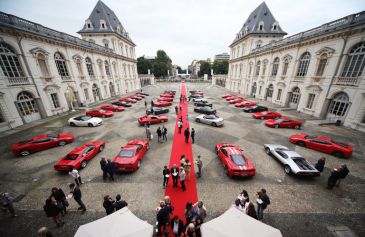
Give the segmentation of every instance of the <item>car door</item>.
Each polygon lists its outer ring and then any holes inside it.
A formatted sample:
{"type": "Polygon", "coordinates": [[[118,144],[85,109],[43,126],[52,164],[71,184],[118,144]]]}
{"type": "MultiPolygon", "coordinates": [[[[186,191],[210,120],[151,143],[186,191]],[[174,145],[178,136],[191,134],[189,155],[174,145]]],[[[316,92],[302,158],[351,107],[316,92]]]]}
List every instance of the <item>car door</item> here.
{"type": "Polygon", "coordinates": [[[222,148],[221,148],[218,153],[220,158],[221,158],[221,161],[224,167],[225,166],[227,165],[228,154],[226,150],[222,148]]]}
{"type": "Polygon", "coordinates": [[[151,116],[150,120],[150,124],[155,124],[159,122],[159,118],[156,116],[151,116]]]}
{"type": "Polygon", "coordinates": [[[142,145],[138,145],[138,146],[135,152],[135,158],[136,156],[135,162],[137,162],[141,160],[143,155],[143,152],[141,152],[143,147],[142,145]]]}
{"type": "Polygon", "coordinates": [[[205,115],[204,117],[203,115],[202,123],[206,124],[210,124],[211,122],[210,116],[209,115],[205,115]]]}
{"type": "Polygon", "coordinates": [[[313,149],[327,153],[331,151],[332,144],[326,141],[325,141],[318,139],[313,139],[312,141],[313,147],[312,147],[313,149]]]}
{"type": "Polygon", "coordinates": [[[82,154],[83,158],[87,160],[89,160],[93,158],[97,152],[97,150],[95,146],[87,146],[82,154]]]}
{"type": "Polygon", "coordinates": [[[44,139],[40,139],[33,141],[32,140],[31,146],[31,150],[34,151],[39,151],[53,147],[53,140],[55,139],[49,138],[42,138],[44,139]]]}

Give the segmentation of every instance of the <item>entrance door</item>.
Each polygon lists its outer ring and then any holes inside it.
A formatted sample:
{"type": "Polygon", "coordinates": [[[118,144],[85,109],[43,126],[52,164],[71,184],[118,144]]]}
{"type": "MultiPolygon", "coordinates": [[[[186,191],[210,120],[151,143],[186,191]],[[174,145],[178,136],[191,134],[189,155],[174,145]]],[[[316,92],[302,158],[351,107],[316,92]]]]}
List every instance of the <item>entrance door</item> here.
{"type": "Polygon", "coordinates": [[[41,119],[41,117],[36,103],[32,95],[28,92],[22,91],[24,92],[20,92],[17,97],[17,104],[23,118],[26,123],[29,123],[33,121],[41,119]]]}
{"type": "Polygon", "coordinates": [[[289,99],[289,107],[292,108],[297,108],[299,102],[300,96],[300,89],[297,87],[293,88],[293,89],[289,99]]]}
{"type": "Polygon", "coordinates": [[[94,84],[92,85],[92,89],[94,100],[94,101],[98,101],[100,100],[99,89],[96,84],[94,84]]]}
{"type": "Polygon", "coordinates": [[[340,120],[341,122],[341,124],[344,120],[346,115],[349,108],[349,98],[347,94],[342,92],[337,94],[336,94],[333,98],[330,104],[326,118],[330,120],[331,121],[335,121],[340,120]]]}

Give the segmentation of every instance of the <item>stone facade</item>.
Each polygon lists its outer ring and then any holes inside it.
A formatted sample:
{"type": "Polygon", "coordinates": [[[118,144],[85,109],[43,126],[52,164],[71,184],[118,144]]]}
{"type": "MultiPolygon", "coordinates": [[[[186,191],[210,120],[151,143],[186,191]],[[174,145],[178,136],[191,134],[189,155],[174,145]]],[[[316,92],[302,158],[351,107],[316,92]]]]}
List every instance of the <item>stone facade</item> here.
{"type": "MultiPolygon", "coordinates": [[[[365,82],[364,78],[365,52],[365,12],[360,12],[322,25],[318,27],[283,39],[283,34],[251,33],[239,32],[231,46],[231,56],[228,75],[226,82],[226,88],[244,95],[258,98],[311,115],[329,122],[340,122],[344,125],[358,130],[365,131],[365,82]]],[[[261,24],[266,24],[263,19],[261,24]]]]}

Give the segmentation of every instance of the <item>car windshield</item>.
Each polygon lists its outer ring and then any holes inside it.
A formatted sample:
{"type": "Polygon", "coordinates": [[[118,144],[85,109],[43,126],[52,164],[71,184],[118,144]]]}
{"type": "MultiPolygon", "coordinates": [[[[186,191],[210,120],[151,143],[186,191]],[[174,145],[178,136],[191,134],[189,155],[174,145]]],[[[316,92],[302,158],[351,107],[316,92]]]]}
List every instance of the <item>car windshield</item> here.
{"type": "Polygon", "coordinates": [[[278,122],[282,122],[284,120],[280,118],[276,118],[275,121],[278,122]]]}
{"type": "Polygon", "coordinates": [[[63,159],[66,160],[75,160],[78,156],[78,154],[69,154],[63,159]]]}
{"type": "Polygon", "coordinates": [[[134,154],[134,150],[121,150],[118,156],[121,157],[125,158],[129,158],[133,157],[134,154]]]}
{"type": "Polygon", "coordinates": [[[83,116],[81,119],[81,120],[86,121],[90,120],[92,117],[90,116],[83,116]]]}
{"type": "Polygon", "coordinates": [[[17,142],[22,145],[28,143],[32,141],[33,140],[25,140],[23,141],[17,142]]]}
{"type": "Polygon", "coordinates": [[[241,156],[243,155],[237,154],[233,155],[230,156],[232,161],[238,166],[246,166],[246,162],[244,158],[241,156]]]}
{"type": "Polygon", "coordinates": [[[304,137],[306,138],[304,139],[314,139],[318,137],[314,135],[308,135],[304,137]]]}
{"type": "Polygon", "coordinates": [[[59,134],[48,134],[47,137],[50,138],[59,138],[59,134]]]}

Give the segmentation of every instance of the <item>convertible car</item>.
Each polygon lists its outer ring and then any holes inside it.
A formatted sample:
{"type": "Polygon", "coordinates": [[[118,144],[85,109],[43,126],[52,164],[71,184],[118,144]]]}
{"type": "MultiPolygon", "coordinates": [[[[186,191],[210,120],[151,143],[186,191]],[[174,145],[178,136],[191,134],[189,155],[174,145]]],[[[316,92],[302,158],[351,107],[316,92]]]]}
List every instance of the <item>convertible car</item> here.
{"type": "Polygon", "coordinates": [[[146,140],[132,140],[122,147],[121,148],[120,152],[114,157],[113,161],[115,164],[115,170],[118,172],[124,172],[133,171],[139,169],[141,165],[141,161],[144,155],[147,151],[149,148],[149,142],[146,140]]]}
{"type": "Polygon", "coordinates": [[[152,110],[150,109],[146,110],[147,115],[151,114],[156,115],[167,113],[169,112],[169,109],[167,108],[155,107],[154,106],[152,110]]]}
{"type": "Polygon", "coordinates": [[[285,117],[280,117],[282,118],[270,119],[266,120],[264,124],[269,127],[280,128],[291,128],[300,129],[302,125],[302,124],[299,120],[295,120],[285,117]]]}
{"type": "Polygon", "coordinates": [[[145,115],[147,116],[140,117],[138,120],[139,125],[144,126],[142,125],[149,124],[153,124],[166,122],[168,121],[168,117],[163,115],[145,115]]]}
{"type": "Polygon", "coordinates": [[[204,114],[196,117],[195,121],[199,123],[201,123],[208,124],[214,126],[214,127],[223,126],[224,122],[223,118],[213,114],[209,115],[204,115],[204,114]]]}
{"type": "Polygon", "coordinates": [[[129,107],[133,106],[128,102],[124,101],[117,101],[115,102],[110,103],[117,106],[129,107]]]}
{"type": "Polygon", "coordinates": [[[205,114],[209,115],[212,114],[216,114],[216,110],[208,106],[203,106],[205,107],[195,107],[194,110],[196,112],[205,114]]]}
{"type": "Polygon", "coordinates": [[[267,111],[268,109],[267,107],[256,105],[254,105],[252,106],[245,107],[241,110],[243,110],[243,112],[249,113],[258,112],[267,111]]]}
{"type": "Polygon", "coordinates": [[[339,142],[327,137],[323,136],[312,135],[304,134],[295,134],[290,137],[290,142],[291,142],[298,145],[333,155],[340,158],[349,158],[352,154],[353,149],[352,145],[343,142],[339,142]]]}
{"type": "Polygon", "coordinates": [[[111,111],[116,112],[120,112],[124,111],[124,107],[111,104],[107,104],[109,105],[104,105],[100,107],[102,109],[111,111]]]}
{"type": "Polygon", "coordinates": [[[19,156],[26,156],[38,151],[40,151],[54,147],[59,146],[63,146],[69,143],[72,143],[75,137],[71,134],[66,134],[60,133],[58,134],[45,134],[36,136],[31,139],[18,142],[12,145],[12,151],[14,155],[19,156]]]}
{"type": "Polygon", "coordinates": [[[79,147],[77,147],[70,152],[60,160],[54,165],[54,169],[58,171],[69,171],[71,167],[72,168],[78,169],[86,167],[88,162],[98,154],[98,153],[103,151],[105,146],[105,142],[103,141],[93,141],[95,142],[90,142],[86,143],[79,147]]]}
{"type": "Polygon", "coordinates": [[[256,119],[263,119],[261,120],[269,119],[273,119],[281,117],[281,114],[277,112],[271,111],[264,111],[262,112],[257,112],[253,113],[252,117],[256,119]]]}
{"type": "Polygon", "coordinates": [[[104,118],[107,117],[111,117],[113,116],[113,112],[111,111],[106,110],[99,108],[95,108],[97,109],[93,109],[86,111],[86,115],[88,115],[94,117],[100,117],[104,118]]]}
{"type": "Polygon", "coordinates": [[[101,118],[89,116],[87,115],[81,115],[83,116],[79,116],[71,118],[68,120],[68,124],[71,126],[79,126],[94,127],[102,125],[103,121],[101,118]]]}
{"type": "Polygon", "coordinates": [[[215,149],[217,154],[221,160],[225,172],[229,177],[234,176],[254,176],[255,174],[255,168],[254,166],[248,158],[243,154],[241,149],[239,149],[237,145],[233,144],[216,144],[215,149]]]}
{"type": "Polygon", "coordinates": [[[269,144],[264,144],[264,147],[267,154],[273,156],[279,160],[284,166],[284,170],[286,174],[292,174],[300,176],[319,176],[320,172],[308,161],[300,155],[294,151],[290,151],[287,147],[281,145],[269,144]]]}

